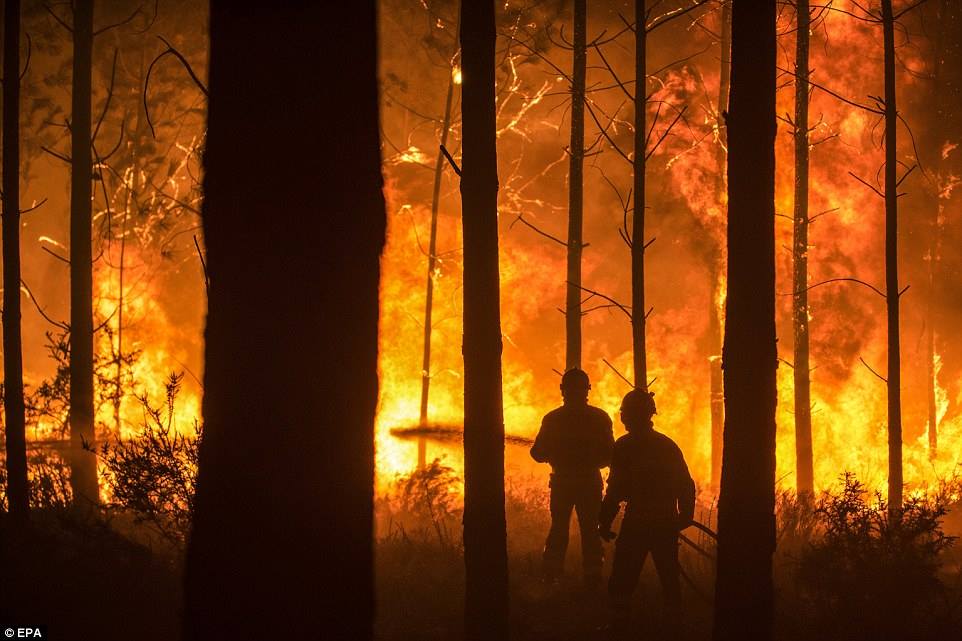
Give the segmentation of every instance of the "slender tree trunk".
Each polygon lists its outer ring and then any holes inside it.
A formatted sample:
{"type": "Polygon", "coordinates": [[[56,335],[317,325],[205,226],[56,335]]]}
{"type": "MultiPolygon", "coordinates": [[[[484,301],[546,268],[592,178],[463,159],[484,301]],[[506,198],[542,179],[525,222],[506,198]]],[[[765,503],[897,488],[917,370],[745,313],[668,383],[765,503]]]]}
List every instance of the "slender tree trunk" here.
{"type": "MultiPolygon", "coordinates": [[[[710,373],[711,458],[711,489],[718,491],[721,475],[724,414],[724,400],[722,363],[721,356],[722,325],[719,304],[721,296],[721,284],[720,273],[721,249],[714,245],[708,260],[710,285],[708,333],[711,355],[709,359],[710,373]]],[[[716,148],[716,192],[721,203],[726,188],[727,132],[723,114],[728,110],[730,81],[731,29],[731,1],[723,1],[720,13],[720,75],[716,125],[719,139],[716,148]]]]}
{"type": "Polygon", "coordinates": [[[808,288],[809,169],[809,69],[810,13],[808,0],[796,0],[797,19],[795,109],[795,165],[793,262],[794,400],[797,490],[799,494],[812,494],[814,490],[813,453],[811,418],[808,288]]]}
{"type": "Polygon", "coordinates": [[[935,182],[931,190],[928,248],[928,285],[926,309],[926,326],[927,330],[926,351],[927,369],[926,386],[929,457],[935,459],[938,454],[938,410],[936,402],[936,390],[938,373],[936,369],[938,325],[938,306],[941,290],[940,258],[941,250],[942,217],[944,213],[944,203],[942,175],[951,175],[951,168],[945,166],[942,151],[947,141],[956,140],[961,126],[948,98],[954,85],[957,93],[959,83],[954,81],[962,69],[962,61],[959,54],[962,48],[958,41],[959,10],[957,3],[941,0],[934,10],[937,26],[933,59],[932,111],[930,116],[936,122],[943,123],[941,127],[930,128],[929,139],[923,146],[929,150],[929,167],[935,167],[935,182]],[[954,131],[946,125],[955,122],[954,131]]]}
{"type": "MultiPolygon", "coordinates": [[[[926,361],[927,367],[926,380],[927,422],[928,452],[930,459],[936,459],[938,451],[938,414],[935,391],[937,372],[935,366],[936,357],[935,342],[935,330],[934,323],[935,319],[934,304],[931,295],[935,288],[935,268],[932,262],[935,258],[931,258],[928,267],[928,290],[931,297],[926,306],[926,315],[928,323],[926,330],[926,361]]],[[[930,248],[930,256],[935,256],[935,248],[933,244],[930,248]]]]}
{"type": "Polygon", "coordinates": [[[250,3],[216,0],[211,3],[208,137],[205,152],[203,220],[210,288],[205,342],[204,425],[193,526],[186,557],[184,632],[187,639],[239,639],[290,638],[371,639],[373,618],[373,545],[374,419],[376,411],[379,260],[385,233],[378,122],[376,2],[343,3],[332,26],[329,6],[318,2],[250,3]],[[283,114],[279,116],[277,87],[284,87],[283,114]],[[323,68],[323,82],[305,82],[323,68]],[[244,140],[244,153],[238,153],[237,140],[244,140]],[[317,154],[322,147],[336,153],[317,154]]]}
{"type": "Polygon", "coordinates": [[[895,72],[894,19],[891,0],[882,0],[885,92],[885,208],[886,215],[885,255],[888,356],[887,388],[888,392],[888,432],[889,458],[888,499],[890,512],[897,515],[901,510],[903,485],[902,454],[902,428],[900,386],[900,341],[898,255],[897,132],[897,116],[895,72]]]}
{"type": "Polygon", "coordinates": [[[647,390],[646,319],[645,278],[645,230],[646,202],[645,187],[647,147],[646,143],[647,127],[646,117],[647,101],[646,49],[647,37],[647,13],[645,0],[635,0],[635,100],[634,129],[633,182],[634,209],[631,240],[632,338],[635,388],[647,390]]]}
{"type": "Polygon", "coordinates": [[[75,504],[83,509],[99,504],[96,454],[92,451],[96,446],[94,403],[92,270],[92,211],[91,90],[94,0],[78,0],[74,3],[73,28],[73,55],[71,145],[70,266],[71,295],[70,348],[70,387],[71,487],[75,504]]]}
{"type": "Polygon", "coordinates": [[[26,456],[21,321],[19,178],[20,174],[19,143],[20,89],[20,0],[4,0],[3,59],[2,186],[3,307],[4,413],[8,508],[12,518],[22,520],[26,518],[29,508],[29,497],[26,456]]]}
{"type": "Polygon", "coordinates": [[[504,639],[508,632],[508,581],[504,495],[504,431],[502,399],[497,200],[498,190],[495,97],[495,32],[494,1],[462,2],[461,36],[463,71],[462,99],[463,145],[461,182],[464,250],[463,305],[465,507],[463,519],[466,592],[465,597],[465,628],[468,639],[504,639]]]}
{"type": "Polygon", "coordinates": [[[725,392],[725,427],[719,517],[717,571],[715,595],[714,634],[716,639],[770,639],[772,634],[774,604],[772,566],[775,538],[774,506],[776,373],[775,282],[774,234],[776,1],[746,3],[738,0],[733,5],[731,104],[727,120],[729,145],[728,166],[728,288],[723,356],[725,392]]]}
{"type": "MultiPolygon", "coordinates": [[[[431,361],[431,347],[434,281],[437,259],[437,234],[441,184],[446,160],[439,150],[436,160],[432,200],[431,221],[426,284],[422,370],[422,381],[419,423],[421,427],[427,426],[429,401],[431,361]]],[[[446,145],[449,131],[454,89],[454,80],[453,73],[449,73],[449,79],[439,145],[442,147],[446,145]]],[[[424,468],[426,461],[426,437],[418,436],[418,468],[424,468]]],[[[456,23],[460,29],[460,14],[456,23]]]]}
{"type": "Polygon", "coordinates": [[[124,312],[124,277],[126,246],[126,235],[127,225],[132,198],[132,188],[129,183],[125,189],[124,213],[121,220],[120,241],[120,252],[118,268],[117,336],[115,359],[115,379],[116,383],[115,394],[113,401],[115,428],[119,437],[122,429],[122,411],[124,391],[123,386],[123,334],[124,312]]]}
{"type": "Polygon", "coordinates": [[[571,124],[569,154],[569,204],[567,256],[566,331],[566,369],[581,368],[582,352],[582,321],[581,300],[583,233],[583,175],[584,153],[584,113],[586,62],[586,0],[574,0],[573,29],[574,33],[573,64],[571,98],[571,124]]]}

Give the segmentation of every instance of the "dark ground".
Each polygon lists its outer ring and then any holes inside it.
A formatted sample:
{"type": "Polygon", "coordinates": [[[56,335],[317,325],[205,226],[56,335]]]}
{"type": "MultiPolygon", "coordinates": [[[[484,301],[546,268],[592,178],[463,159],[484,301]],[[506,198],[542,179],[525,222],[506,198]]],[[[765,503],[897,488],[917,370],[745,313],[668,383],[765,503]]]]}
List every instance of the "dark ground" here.
{"type": "MultiPolygon", "coordinates": [[[[20,625],[47,625],[50,639],[178,639],[182,593],[179,554],[149,539],[126,519],[114,515],[110,523],[79,521],[60,508],[35,511],[28,530],[14,533],[6,522],[0,527],[3,575],[0,596],[0,620],[20,625]]],[[[462,639],[463,560],[459,544],[459,513],[441,511],[433,522],[402,520],[398,511],[380,535],[377,551],[378,638],[384,641],[462,639]]],[[[889,601],[879,601],[873,585],[864,583],[849,591],[857,606],[835,620],[800,586],[796,569],[806,541],[783,529],[776,561],[777,594],[776,639],[962,639],[962,551],[956,545],[942,554],[938,575],[942,588],[920,608],[910,609],[913,594],[894,593],[903,609],[889,601]],[[895,624],[880,629],[876,623],[887,618],[895,624]]],[[[512,638],[519,640],[605,640],[608,609],[603,587],[587,590],[580,581],[580,555],[577,531],[573,526],[565,577],[553,585],[540,579],[540,548],[548,520],[534,495],[509,498],[512,638]]],[[[709,603],[713,579],[711,563],[687,546],[682,546],[682,565],[691,582],[682,584],[686,610],[682,629],[675,635],[663,625],[659,583],[649,562],[634,602],[633,638],[638,639],[707,639],[711,637],[711,611],[709,603]]],[[[962,524],[958,511],[951,511],[943,521],[950,533],[962,524]]]]}

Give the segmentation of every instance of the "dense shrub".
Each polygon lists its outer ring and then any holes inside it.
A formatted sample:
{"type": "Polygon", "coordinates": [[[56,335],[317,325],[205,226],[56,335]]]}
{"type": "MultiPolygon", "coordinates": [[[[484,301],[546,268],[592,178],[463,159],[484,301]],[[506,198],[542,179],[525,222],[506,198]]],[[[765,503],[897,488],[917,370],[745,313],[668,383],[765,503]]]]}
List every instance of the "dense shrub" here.
{"type": "Polygon", "coordinates": [[[879,492],[871,496],[853,474],[845,474],[840,493],[826,493],[818,502],[813,512],[818,528],[799,556],[797,577],[801,597],[811,611],[811,622],[820,634],[844,638],[913,638],[927,636],[930,630],[942,628],[945,624],[940,614],[947,591],[939,576],[944,553],[955,541],[942,530],[942,520],[948,511],[944,499],[938,495],[908,497],[901,511],[894,516],[879,492]]]}
{"type": "Polygon", "coordinates": [[[177,432],[173,423],[177,399],[183,375],[171,373],[167,379],[165,404],[155,407],[145,395],[137,397],[143,406],[145,419],[141,430],[135,438],[100,445],[99,453],[111,499],[108,508],[130,512],[136,523],[147,526],[177,549],[182,548],[190,527],[196,482],[199,447],[202,436],[202,427],[196,420],[189,434],[177,432]]]}

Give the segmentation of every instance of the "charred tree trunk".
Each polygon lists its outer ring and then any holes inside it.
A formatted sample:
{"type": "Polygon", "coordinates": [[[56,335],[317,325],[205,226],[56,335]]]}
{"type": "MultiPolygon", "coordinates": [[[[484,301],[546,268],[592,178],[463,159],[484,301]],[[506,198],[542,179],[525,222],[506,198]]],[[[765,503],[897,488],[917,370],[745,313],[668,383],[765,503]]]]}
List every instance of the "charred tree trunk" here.
{"type": "Polygon", "coordinates": [[[495,94],[495,30],[494,1],[476,2],[463,1],[461,34],[463,78],[462,91],[462,177],[461,181],[464,257],[463,295],[464,429],[465,503],[464,507],[465,607],[465,628],[468,639],[506,639],[508,630],[508,579],[504,498],[504,432],[502,398],[497,199],[498,193],[495,94]]]}
{"type": "MultiPolygon", "coordinates": [[[[724,414],[724,395],[721,356],[722,325],[719,304],[721,296],[721,249],[713,241],[709,264],[709,318],[708,325],[710,380],[711,452],[711,489],[718,491],[721,475],[724,414]]],[[[731,5],[728,0],[721,5],[720,20],[720,76],[716,123],[718,139],[716,146],[716,159],[717,175],[716,192],[721,203],[725,189],[727,134],[723,115],[728,109],[730,81],[731,29],[731,5]]]]}
{"type": "Polygon", "coordinates": [[[583,176],[584,154],[584,112],[586,65],[586,0],[574,0],[573,84],[571,90],[571,124],[569,154],[569,206],[567,254],[566,331],[566,369],[581,368],[582,353],[582,321],[581,300],[583,233],[583,176]]]}
{"type": "Polygon", "coordinates": [[[631,292],[633,360],[635,387],[647,391],[646,320],[645,281],[645,232],[646,200],[645,187],[647,146],[646,142],[647,126],[647,76],[646,72],[647,16],[646,1],[635,0],[635,97],[634,130],[633,180],[634,207],[631,240],[631,292]]]}
{"type": "Polygon", "coordinates": [[[900,387],[900,342],[898,252],[897,136],[897,114],[895,76],[894,19],[891,0],[882,0],[885,102],[885,255],[888,356],[887,390],[888,394],[888,499],[890,512],[899,514],[902,502],[903,480],[902,457],[902,429],[900,387]]]}
{"type": "Polygon", "coordinates": [[[29,495],[27,475],[21,322],[19,179],[20,175],[19,145],[20,87],[20,0],[5,0],[3,34],[3,74],[2,171],[3,197],[2,204],[3,306],[4,418],[6,445],[6,461],[8,510],[13,519],[24,520],[29,510],[29,495]]]}
{"type": "Polygon", "coordinates": [[[774,514],[776,365],[774,218],[775,135],[776,2],[733,2],[731,102],[728,117],[728,289],[723,357],[725,392],[725,422],[722,477],[719,505],[717,573],[715,595],[714,634],[716,639],[767,639],[772,637],[773,605],[772,555],[775,547],[775,521],[774,514]]]}
{"type": "Polygon", "coordinates": [[[811,415],[808,288],[809,170],[809,79],[810,13],[808,0],[796,0],[797,22],[795,108],[795,174],[794,197],[793,277],[794,381],[794,402],[797,490],[799,494],[813,494],[814,488],[813,453],[811,415]]]}
{"type": "MultiPolygon", "coordinates": [[[[441,185],[445,161],[443,153],[439,151],[436,161],[434,177],[426,286],[422,369],[422,380],[419,425],[424,428],[428,422],[429,393],[430,389],[431,347],[434,279],[437,262],[437,233],[441,185]]],[[[450,125],[454,88],[454,78],[452,72],[449,77],[445,106],[440,135],[439,147],[446,147],[450,125]]],[[[426,463],[426,437],[418,436],[418,467],[423,468],[426,463]]],[[[460,15],[458,21],[460,26],[460,15]]]]}
{"type": "Polygon", "coordinates": [[[373,545],[374,420],[376,407],[379,259],[386,229],[379,151],[376,2],[347,2],[338,9],[338,23],[331,27],[329,7],[322,3],[253,4],[214,0],[210,10],[209,116],[205,160],[203,219],[210,284],[205,350],[204,438],[201,447],[194,520],[186,558],[184,632],[187,639],[259,639],[275,637],[280,625],[288,638],[371,639],[373,618],[373,545]],[[277,87],[284,87],[284,114],[279,116],[277,87]],[[323,68],[324,82],[304,81],[323,68]],[[337,87],[339,101],[331,100],[330,87],[337,87]],[[244,140],[244,154],[237,153],[237,140],[244,140]],[[318,155],[321,148],[338,152],[318,155]]]}
{"type": "Polygon", "coordinates": [[[92,94],[91,90],[94,0],[78,0],[74,3],[73,22],[72,111],[71,122],[70,281],[70,405],[69,416],[71,439],[71,486],[74,504],[83,510],[99,504],[99,496],[95,447],[92,273],[92,186],[91,111],[92,94]]]}

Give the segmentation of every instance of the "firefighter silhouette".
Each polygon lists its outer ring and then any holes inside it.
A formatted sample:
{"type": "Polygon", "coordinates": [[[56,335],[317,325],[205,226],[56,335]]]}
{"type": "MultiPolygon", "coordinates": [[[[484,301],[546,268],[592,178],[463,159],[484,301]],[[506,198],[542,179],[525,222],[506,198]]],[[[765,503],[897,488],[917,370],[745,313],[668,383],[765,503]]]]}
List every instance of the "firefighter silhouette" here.
{"type": "Polygon", "coordinates": [[[652,418],[657,413],[653,395],[643,390],[633,390],[624,397],[621,407],[621,419],[628,432],[615,443],[606,493],[599,516],[599,536],[608,542],[616,537],[610,529],[623,501],[627,504],[615,547],[613,566],[608,586],[615,630],[625,630],[630,616],[630,599],[636,587],[647,556],[651,553],[664,595],[668,625],[675,627],[680,623],[680,594],[678,552],[678,533],[693,522],[695,487],[681,450],[669,437],[654,430],[652,418]]]}
{"type": "Polygon", "coordinates": [[[545,579],[556,580],[563,572],[572,510],[576,511],[579,525],[584,576],[587,583],[601,583],[602,549],[597,528],[603,485],[600,469],[609,466],[613,444],[612,421],[606,412],[588,404],[589,378],[584,371],[576,368],[568,370],[563,376],[560,387],[564,404],[546,415],[530,452],[535,461],[549,463],[552,470],[550,480],[550,505],[551,525],[544,547],[543,568],[545,579]]]}

